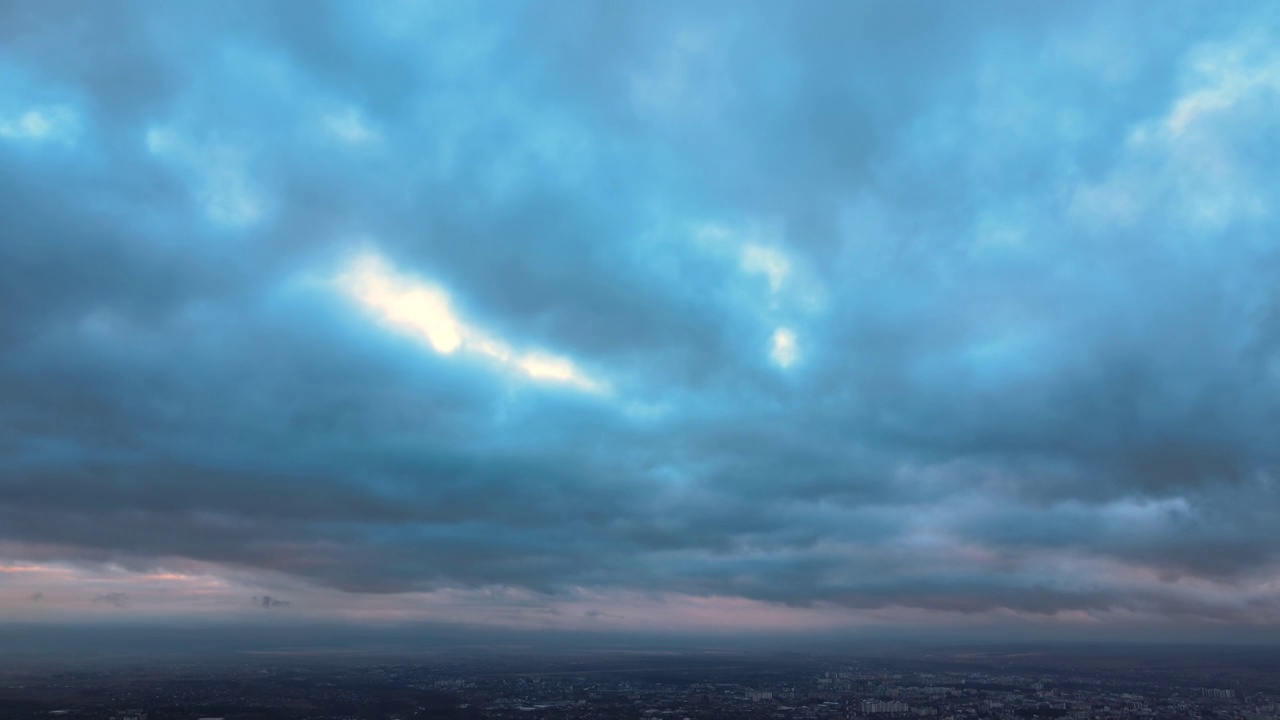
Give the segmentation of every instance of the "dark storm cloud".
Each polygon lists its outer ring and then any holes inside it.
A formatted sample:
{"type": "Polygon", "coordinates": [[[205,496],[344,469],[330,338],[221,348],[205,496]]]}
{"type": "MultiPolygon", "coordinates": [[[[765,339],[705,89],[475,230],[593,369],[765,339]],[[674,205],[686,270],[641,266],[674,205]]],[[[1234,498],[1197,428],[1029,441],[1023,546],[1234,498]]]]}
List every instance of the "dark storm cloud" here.
{"type": "Polygon", "coordinates": [[[302,19],[290,3],[36,5],[0,4],[0,334],[0,538],[44,561],[97,561],[144,569],[173,557],[288,575],[355,593],[514,585],[553,595],[581,588],[737,596],[790,605],[1044,614],[1120,610],[1237,620],[1275,616],[1265,583],[1277,564],[1277,366],[1275,110],[1280,74],[1266,4],[1114,4],[1048,8],[996,3],[976,8],[845,3],[775,6],[648,4],[479,5],[313,4],[302,19]],[[389,333],[332,280],[362,247],[446,289],[460,318],[509,344],[565,356],[609,387],[598,395],[538,382],[389,333]],[[771,338],[793,333],[797,360],[771,352],[771,338]],[[1179,580],[1213,584],[1214,598],[1193,594],[1179,580]]]}

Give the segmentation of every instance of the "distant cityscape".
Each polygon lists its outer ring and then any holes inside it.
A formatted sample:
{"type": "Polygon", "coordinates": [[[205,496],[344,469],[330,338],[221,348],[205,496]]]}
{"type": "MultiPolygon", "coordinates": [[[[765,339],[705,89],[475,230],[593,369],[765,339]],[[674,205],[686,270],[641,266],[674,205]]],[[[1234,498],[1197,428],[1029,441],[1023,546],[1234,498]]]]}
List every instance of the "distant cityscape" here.
{"type": "Polygon", "coordinates": [[[302,720],[445,718],[467,719],[572,720],[756,720],[885,718],[984,719],[1047,718],[1090,720],[1133,718],[1166,719],[1269,720],[1280,717],[1280,676],[1274,651],[1256,650],[1228,658],[1151,651],[1147,654],[1056,654],[1049,652],[945,652],[873,657],[810,656],[794,653],[680,652],[592,652],[513,656],[490,654],[383,657],[314,653],[252,654],[217,662],[129,662],[88,670],[70,663],[7,669],[0,678],[0,717],[57,720],[291,719],[302,720]]]}

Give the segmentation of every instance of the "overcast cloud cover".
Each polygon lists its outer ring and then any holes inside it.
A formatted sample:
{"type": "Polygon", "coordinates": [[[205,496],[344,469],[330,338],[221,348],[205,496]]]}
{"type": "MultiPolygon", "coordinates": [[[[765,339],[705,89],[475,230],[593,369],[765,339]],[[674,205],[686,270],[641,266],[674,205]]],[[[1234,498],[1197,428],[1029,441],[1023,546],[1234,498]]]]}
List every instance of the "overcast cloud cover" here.
{"type": "Polygon", "coordinates": [[[589,3],[0,2],[0,619],[59,621],[162,618],[408,619],[540,628],[786,630],[868,626],[1272,630],[1280,623],[1280,217],[1280,5],[1270,2],[1013,2],[589,3]]]}

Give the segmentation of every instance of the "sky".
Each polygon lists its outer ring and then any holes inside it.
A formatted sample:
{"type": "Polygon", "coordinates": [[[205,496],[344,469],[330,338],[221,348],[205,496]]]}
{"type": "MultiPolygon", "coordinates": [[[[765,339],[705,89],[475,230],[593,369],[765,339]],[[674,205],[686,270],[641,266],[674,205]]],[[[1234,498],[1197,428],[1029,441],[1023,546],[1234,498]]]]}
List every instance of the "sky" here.
{"type": "Polygon", "coordinates": [[[495,2],[0,2],[0,623],[431,624],[496,630],[652,633],[978,633],[986,637],[1280,637],[1280,6],[1272,2],[495,2]]]}

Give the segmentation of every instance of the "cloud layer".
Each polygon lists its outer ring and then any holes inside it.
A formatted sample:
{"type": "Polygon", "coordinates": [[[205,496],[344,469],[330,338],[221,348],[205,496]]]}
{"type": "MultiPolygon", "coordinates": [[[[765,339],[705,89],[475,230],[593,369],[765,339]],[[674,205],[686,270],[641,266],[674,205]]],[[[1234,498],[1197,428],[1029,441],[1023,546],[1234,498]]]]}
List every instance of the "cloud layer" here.
{"type": "Polygon", "coordinates": [[[877,623],[1188,623],[1273,627],[1279,622],[1280,306],[1277,300],[1280,174],[1280,18],[1271,3],[900,4],[314,3],[302,18],[291,3],[57,3],[0,3],[0,560],[0,615],[56,617],[277,612],[559,626],[696,628],[708,616],[761,630],[877,623]]]}

